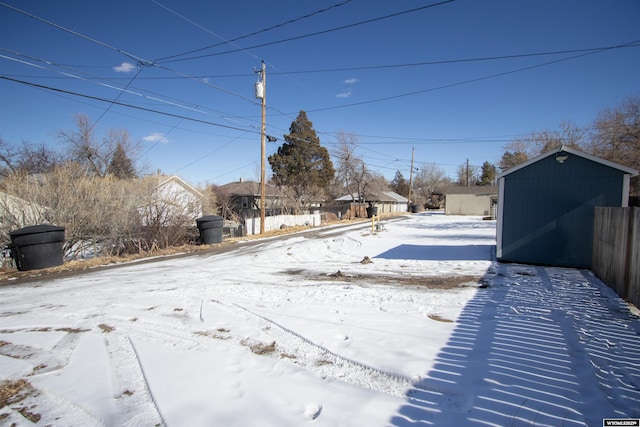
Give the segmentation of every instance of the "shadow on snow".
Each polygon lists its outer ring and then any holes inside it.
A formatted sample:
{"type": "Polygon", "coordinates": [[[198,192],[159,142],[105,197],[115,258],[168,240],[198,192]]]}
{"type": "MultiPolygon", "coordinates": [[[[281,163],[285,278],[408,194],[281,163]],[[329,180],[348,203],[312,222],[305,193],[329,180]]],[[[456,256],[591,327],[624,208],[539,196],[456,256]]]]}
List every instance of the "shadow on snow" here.
{"type": "Polygon", "coordinates": [[[492,259],[492,255],[495,245],[462,245],[458,246],[448,245],[420,245],[402,244],[386,251],[374,257],[376,258],[391,259],[420,260],[451,261],[474,261],[479,260],[484,261],[492,259]]]}
{"type": "MultiPolygon", "coordinates": [[[[602,425],[602,419],[608,417],[640,417],[640,321],[630,313],[625,303],[588,271],[494,263],[483,280],[489,287],[477,291],[475,296],[465,307],[449,340],[437,356],[432,369],[408,391],[406,402],[389,421],[392,426],[457,426],[480,425],[503,426],[587,426],[602,425]]],[[[434,247],[426,251],[434,255],[448,248],[434,247]]]]}

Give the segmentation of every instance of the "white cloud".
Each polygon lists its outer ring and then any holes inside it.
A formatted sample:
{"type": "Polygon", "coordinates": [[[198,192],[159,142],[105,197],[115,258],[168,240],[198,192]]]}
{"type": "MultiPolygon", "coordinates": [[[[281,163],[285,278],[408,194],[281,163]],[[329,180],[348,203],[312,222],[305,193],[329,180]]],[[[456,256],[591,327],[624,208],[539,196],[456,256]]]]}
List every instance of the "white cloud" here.
{"type": "Polygon", "coordinates": [[[351,90],[348,90],[341,92],[336,95],[337,98],[348,98],[350,97],[352,93],[351,90]]]}
{"type": "Polygon", "coordinates": [[[163,133],[156,132],[142,138],[143,141],[148,142],[159,142],[165,144],[169,142],[169,141],[163,133]]]}
{"type": "Polygon", "coordinates": [[[114,71],[119,72],[128,73],[133,71],[136,69],[136,65],[128,62],[124,62],[120,65],[113,68],[114,71]]]}
{"type": "Polygon", "coordinates": [[[354,84],[358,82],[360,80],[356,78],[350,78],[352,79],[348,79],[343,82],[346,84],[354,84]]]}

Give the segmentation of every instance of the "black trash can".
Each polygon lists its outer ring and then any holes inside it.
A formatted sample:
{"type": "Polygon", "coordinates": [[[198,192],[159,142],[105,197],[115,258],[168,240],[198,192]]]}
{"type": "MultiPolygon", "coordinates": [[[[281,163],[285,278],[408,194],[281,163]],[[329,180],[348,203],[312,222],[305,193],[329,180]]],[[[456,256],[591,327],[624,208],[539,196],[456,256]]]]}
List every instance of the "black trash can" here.
{"type": "Polygon", "coordinates": [[[63,263],[65,232],[65,228],[46,224],[31,226],[16,230],[9,233],[12,243],[12,255],[16,263],[18,270],[25,271],[46,268],[60,265],[63,263]]]}
{"type": "Polygon", "coordinates": [[[201,244],[210,244],[221,243],[223,240],[223,233],[224,218],[220,216],[210,215],[211,216],[206,216],[196,219],[197,226],[200,233],[200,240],[201,244]]]}
{"type": "Polygon", "coordinates": [[[411,204],[410,207],[410,212],[413,213],[418,213],[418,205],[416,204],[411,204]]]}
{"type": "Polygon", "coordinates": [[[378,207],[376,206],[370,206],[366,208],[367,216],[369,218],[371,218],[378,215],[378,207]]]}

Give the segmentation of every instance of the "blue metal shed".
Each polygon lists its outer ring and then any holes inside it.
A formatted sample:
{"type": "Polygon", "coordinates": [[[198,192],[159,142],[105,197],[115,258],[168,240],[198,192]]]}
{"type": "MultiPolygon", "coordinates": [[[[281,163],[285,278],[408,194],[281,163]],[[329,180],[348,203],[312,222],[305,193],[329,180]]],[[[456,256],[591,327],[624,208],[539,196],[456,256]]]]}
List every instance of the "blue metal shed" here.
{"type": "Polygon", "coordinates": [[[502,173],[498,177],[499,195],[498,206],[496,255],[499,261],[543,265],[587,268],[591,267],[594,213],[596,206],[627,206],[629,193],[630,177],[637,175],[638,171],[582,152],[565,146],[561,146],[502,173]]]}

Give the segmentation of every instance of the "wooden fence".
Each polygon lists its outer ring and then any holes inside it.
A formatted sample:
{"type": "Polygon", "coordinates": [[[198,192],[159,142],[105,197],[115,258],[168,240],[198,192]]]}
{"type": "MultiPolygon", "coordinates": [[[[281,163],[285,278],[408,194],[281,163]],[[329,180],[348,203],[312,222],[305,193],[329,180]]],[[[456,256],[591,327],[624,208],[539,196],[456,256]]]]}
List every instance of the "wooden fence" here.
{"type": "Polygon", "coordinates": [[[640,308],[640,208],[634,207],[626,208],[596,207],[595,215],[592,270],[595,275],[612,288],[623,298],[640,308]]]}

